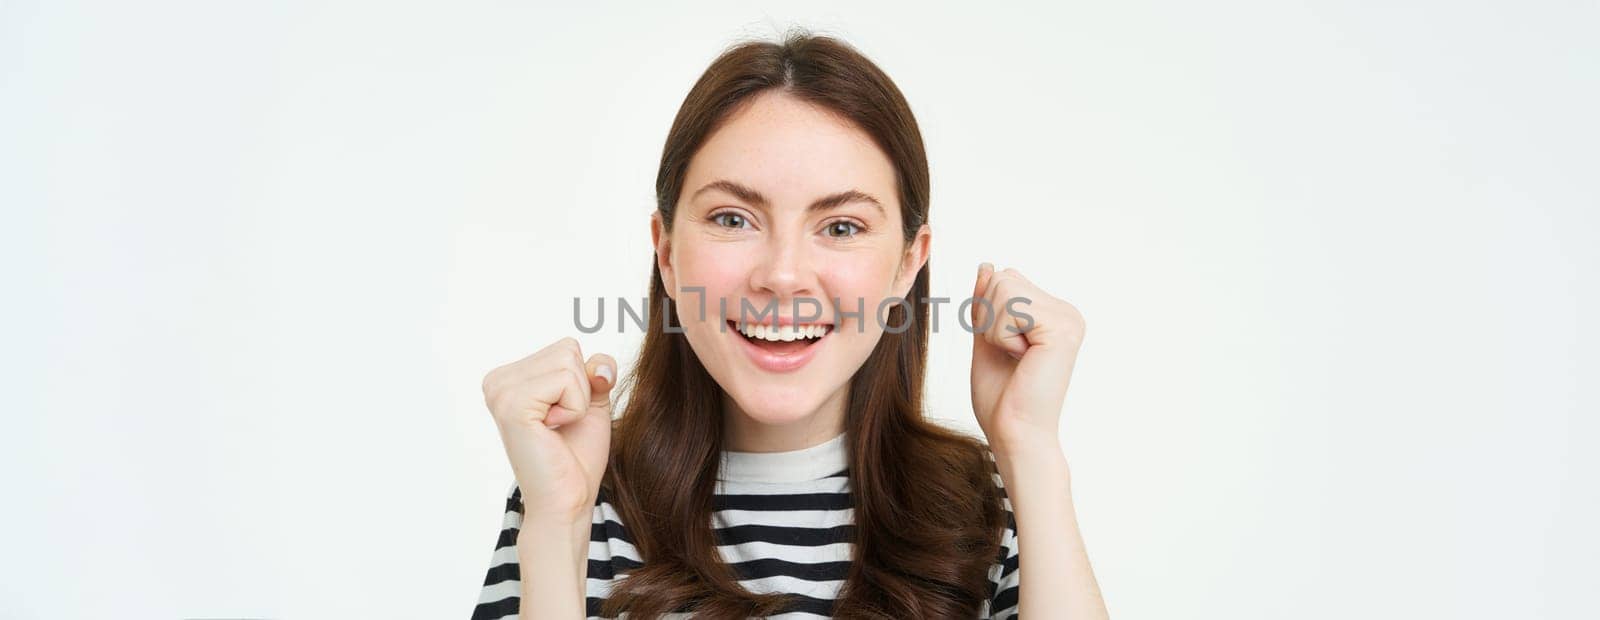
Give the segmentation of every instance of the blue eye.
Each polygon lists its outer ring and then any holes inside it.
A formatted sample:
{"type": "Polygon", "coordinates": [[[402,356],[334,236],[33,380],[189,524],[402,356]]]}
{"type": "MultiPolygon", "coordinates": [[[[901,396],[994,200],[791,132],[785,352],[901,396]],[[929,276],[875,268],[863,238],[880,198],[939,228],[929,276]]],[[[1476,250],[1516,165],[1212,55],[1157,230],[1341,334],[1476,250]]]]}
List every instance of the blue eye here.
{"type": "Polygon", "coordinates": [[[713,215],[711,219],[718,224],[728,228],[746,228],[748,223],[744,217],[736,213],[728,212],[721,212],[713,215]]]}
{"type": "Polygon", "coordinates": [[[860,232],[861,226],[849,221],[841,220],[829,224],[825,230],[828,236],[838,238],[846,238],[851,237],[860,232]]]}

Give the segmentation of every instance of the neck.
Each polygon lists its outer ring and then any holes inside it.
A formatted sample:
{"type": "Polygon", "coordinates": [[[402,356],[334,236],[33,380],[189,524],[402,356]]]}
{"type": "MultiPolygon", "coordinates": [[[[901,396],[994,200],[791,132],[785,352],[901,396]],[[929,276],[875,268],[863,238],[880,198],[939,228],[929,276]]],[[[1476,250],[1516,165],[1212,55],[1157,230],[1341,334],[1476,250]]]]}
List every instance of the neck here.
{"type": "Polygon", "coordinates": [[[836,437],[845,430],[844,417],[849,388],[848,383],[831,396],[815,411],[792,421],[776,424],[763,423],[752,418],[730,397],[724,395],[724,449],[741,452],[775,452],[797,450],[815,446],[836,437]]]}

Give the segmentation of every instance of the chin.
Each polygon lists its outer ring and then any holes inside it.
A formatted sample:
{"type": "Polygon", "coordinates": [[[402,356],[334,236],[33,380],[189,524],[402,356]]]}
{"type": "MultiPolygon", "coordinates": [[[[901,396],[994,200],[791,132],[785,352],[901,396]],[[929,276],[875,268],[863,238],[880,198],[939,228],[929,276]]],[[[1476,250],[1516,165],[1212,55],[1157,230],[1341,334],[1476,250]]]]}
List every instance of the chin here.
{"type": "Polygon", "coordinates": [[[797,422],[819,411],[827,395],[821,388],[807,388],[790,384],[769,384],[750,385],[732,395],[746,417],[761,424],[781,426],[797,422]]]}

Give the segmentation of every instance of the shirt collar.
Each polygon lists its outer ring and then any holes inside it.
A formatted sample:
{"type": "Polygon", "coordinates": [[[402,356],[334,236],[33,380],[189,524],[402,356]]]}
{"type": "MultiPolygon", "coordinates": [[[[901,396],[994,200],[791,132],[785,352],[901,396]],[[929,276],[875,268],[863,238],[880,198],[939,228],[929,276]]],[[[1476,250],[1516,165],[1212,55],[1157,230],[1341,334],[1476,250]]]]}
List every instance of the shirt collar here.
{"type": "Polygon", "coordinates": [[[847,454],[845,444],[845,432],[816,445],[796,450],[773,452],[746,452],[723,450],[718,480],[749,482],[797,482],[821,479],[845,470],[847,466],[847,454]]]}

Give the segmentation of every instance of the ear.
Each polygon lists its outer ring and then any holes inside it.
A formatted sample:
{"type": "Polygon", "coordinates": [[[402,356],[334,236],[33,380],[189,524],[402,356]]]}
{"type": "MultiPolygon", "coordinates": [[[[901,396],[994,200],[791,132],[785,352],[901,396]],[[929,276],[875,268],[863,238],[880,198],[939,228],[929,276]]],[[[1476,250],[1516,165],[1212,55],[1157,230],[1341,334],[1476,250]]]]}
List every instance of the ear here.
{"type": "Polygon", "coordinates": [[[927,263],[931,244],[931,227],[924,223],[907,246],[901,260],[895,282],[896,296],[903,298],[908,295],[917,275],[927,263]]]}
{"type": "Polygon", "coordinates": [[[655,210],[651,217],[651,232],[652,242],[654,246],[657,266],[664,284],[666,296],[670,299],[675,299],[675,294],[677,290],[675,273],[672,268],[671,255],[670,234],[666,231],[661,210],[655,210]]]}

